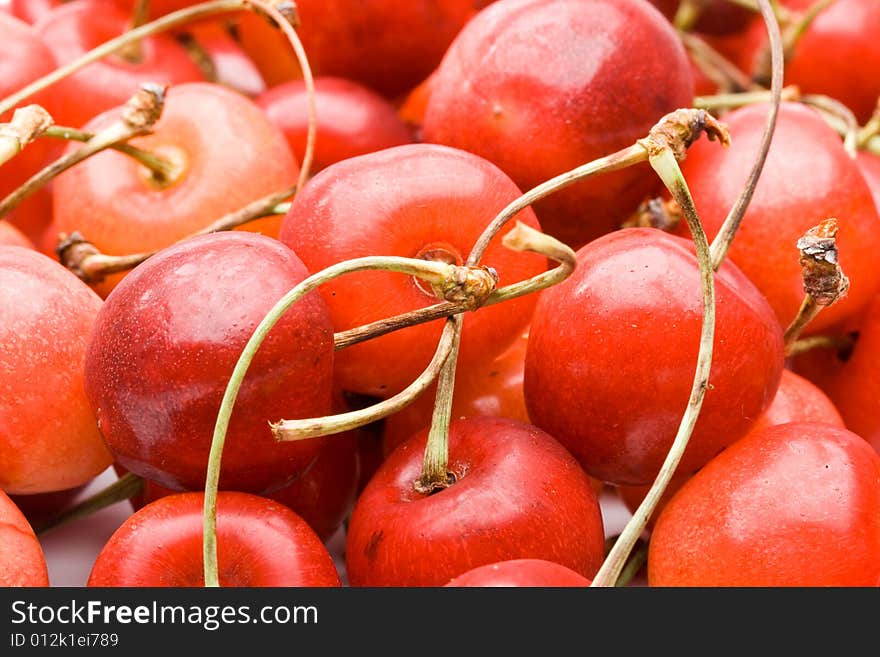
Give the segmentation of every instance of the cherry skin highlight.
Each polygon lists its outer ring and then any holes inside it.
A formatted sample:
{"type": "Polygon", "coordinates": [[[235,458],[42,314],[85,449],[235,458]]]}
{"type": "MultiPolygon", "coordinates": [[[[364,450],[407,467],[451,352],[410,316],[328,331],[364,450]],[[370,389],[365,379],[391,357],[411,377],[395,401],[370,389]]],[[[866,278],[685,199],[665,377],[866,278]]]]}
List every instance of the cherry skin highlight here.
{"type": "MultiPolygon", "coordinates": [[[[331,556],[320,539],[302,518],[279,503],[250,494],[221,491],[217,501],[217,539],[219,584],[226,587],[338,587],[341,583],[331,556]]],[[[87,583],[88,587],[204,587],[203,534],[204,493],[190,492],[165,497],[146,506],[129,517],[111,537],[96,559],[87,583]]]]}
{"type": "Polygon", "coordinates": [[[3,309],[3,321],[0,325],[0,387],[5,393],[0,397],[0,489],[10,494],[27,494],[51,492],[72,488],[88,482],[108,467],[113,460],[97,428],[94,414],[86,398],[83,381],[83,367],[88,340],[102,303],[98,296],[64,267],[32,249],[15,246],[0,246],[0,305],[3,309]]]}
{"type": "MultiPolygon", "coordinates": [[[[653,481],[675,437],[692,388],[702,321],[700,275],[691,242],[652,228],[630,228],[599,238],[578,251],[578,265],[570,278],[542,292],[532,320],[525,364],[524,387],[526,404],[532,422],[554,436],[575,455],[589,475],[613,484],[645,484],[653,481]]],[[[716,335],[709,385],[692,438],[679,466],[685,472],[696,470],[727,445],[743,435],[771,401],[779,383],[783,365],[782,332],[765,298],[732,263],[726,262],[716,275],[716,335]]]]}
{"type": "MultiPolygon", "coordinates": [[[[820,313],[807,327],[805,334],[818,333],[860,313],[880,286],[876,272],[876,254],[880,248],[880,233],[876,228],[880,220],[870,191],[856,163],[843,148],[840,138],[814,110],[797,103],[785,102],[781,107],[770,151],[752,199],[728,256],[769,300],[783,328],[794,319],[804,297],[802,277],[797,241],[807,230],[828,218],[837,218],[839,228],[836,238],[842,269],[852,283],[846,296],[820,313]]],[[[731,133],[731,147],[725,150],[703,139],[694,144],[681,165],[709,239],[714,237],[739,195],[752,166],[766,121],[767,105],[759,104],[728,112],[723,118],[731,133]]],[[[675,232],[685,236],[687,228],[679,225],[675,232]]]]}
{"type": "MultiPolygon", "coordinates": [[[[684,50],[669,23],[644,0],[499,0],[482,11],[463,28],[447,52],[432,81],[423,126],[424,141],[463,148],[496,163],[525,191],[559,174],[633,144],[667,113],[692,104],[694,92],[691,70],[684,50]]],[[[535,211],[545,231],[576,249],[593,238],[616,229],[644,198],[659,189],[659,179],[645,164],[580,182],[535,204],[535,211]]]]}
{"type": "Polygon", "coordinates": [[[0,488],[0,587],[46,587],[50,585],[46,561],[40,544],[30,524],[14,502],[0,488]]]}
{"type": "MultiPolygon", "coordinates": [[[[344,260],[378,254],[431,259],[462,265],[482,232],[501,210],[520,195],[520,190],[503,172],[486,160],[465,151],[437,145],[410,144],[340,161],[318,173],[294,199],[278,237],[299,255],[312,272],[344,260]]],[[[344,349],[337,356],[337,383],[343,390],[380,397],[389,396],[410,384],[428,365],[435,350],[445,319],[400,330],[344,349]]],[[[434,304],[441,301],[411,277],[389,272],[359,272],[320,287],[337,332],[434,304]]],[[[527,295],[465,315],[458,364],[463,368],[491,359],[506,348],[528,322],[536,297],[527,295]]],[[[547,270],[547,259],[535,254],[515,252],[501,245],[501,237],[514,226],[513,220],[491,242],[481,262],[499,272],[498,288],[530,277],[547,270]]],[[[539,225],[528,207],[515,218],[535,228],[539,225]]]]}
{"type": "Polygon", "coordinates": [[[431,496],[416,492],[413,484],[419,477],[428,432],[420,432],[399,447],[384,461],[357,500],[349,524],[346,548],[347,573],[352,586],[441,586],[474,567],[507,559],[538,558],[556,562],[586,577],[594,577],[603,559],[604,529],[597,496],[587,476],[568,452],[556,440],[531,425],[500,418],[476,417],[452,422],[449,434],[449,468],[456,482],[431,496]]]}
{"type": "Polygon", "coordinates": [[[444,586],[449,587],[584,587],[590,585],[591,580],[568,568],[556,563],[539,559],[515,559],[477,567],[454,578],[444,586]]]}
{"type": "MultiPolygon", "coordinates": [[[[244,232],[224,232],[187,239],[163,250],[136,268],[110,293],[98,316],[85,359],[85,391],[116,461],[133,473],[176,490],[203,490],[209,450],[221,401],[236,362],[258,323],[280,298],[310,274],[295,253],[272,238],[244,232]]],[[[265,493],[289,483],[315,461],[321,440],[277,442],[268,424],[283,418],[318,417],[332,413],[333,332],[322,297],[311,293],[295,304],[270,332],[247,373],[231,417],[222,461],[220,489],[265,493]]]]}
{"type": "Polygon", "coordinates": [[[876,586],[880,580],[880,457],[862,437],[842,428],[821,423],[795,422],[767,428],[733,444],[691,478],[666,505],[652,532],[648,560],[648,586],[876,586]]]}

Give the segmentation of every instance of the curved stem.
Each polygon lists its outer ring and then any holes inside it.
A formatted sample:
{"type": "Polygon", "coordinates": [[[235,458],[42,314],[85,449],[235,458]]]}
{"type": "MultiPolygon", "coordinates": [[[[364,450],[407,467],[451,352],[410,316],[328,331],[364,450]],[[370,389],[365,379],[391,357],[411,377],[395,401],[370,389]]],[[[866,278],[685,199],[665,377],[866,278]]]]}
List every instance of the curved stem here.
{"type": "Polygon", "coordinates": [[[131,473],[127,473],[108,486],[73,506],[53,516],[44,522],[34,527],[36,533],[41,535],[52,529],[60,527],[80,518],[86,517],[120,501],[127,500],[143,492],[145,484],[143,479],[131,473]]]}
{"type": "Polygon", "coordinates": [[[297,187],[301,189],[308,181],[313,160],[317,131],[317,123],[314,80],[308,59],[305,50],[288,14],[283,13],[271,4],[262,0],[247,0],[248,4],[252,5],[265,13],[274,20],[287,37],[294,51],[302,73],[308,100],[308,121],[306,146],[297,183],[297,187]]]}
{"type": "Polygon", "coordinates": [[[798,339],[791,343],[785,351],[787,357],[793,357],[818,348],[829,349],[833,349],[839,352],[844,352],[851,351],[856,341],[855,337],[851,334],[842,336],[826,335],[812,336],[798,339]]]}
{"type": "Polygon", "coordinates": [[[238,11],[246,8],[249,0],[212,0],[171,13],[147,24],[129,31],[96,47],[74,60],[60,67],[43,77],[36,80],[0,101],[0,115],[4,114],[26,99],[87,66],[117,52],[128,44],[187,22],[213,15],[238,11]]]}
{"type": "Polygon", "coordinates": [[[631,552],[674,474],[689,441],[699,415],[709,381],[712,360],[715,328],[715,303],[714,274],[708,242],[686,183],[673,153],[668,149],[663,149],[650,157],[651,164],[682,209],[693,238],[700,271],[703,316],[698,357],[690,396],[672,445],[652,486],[615,543],[593,580],[592,587],[614,586],[631,552]]]}
{"type": "MultiPolygon", "coordinates": [[[[150,170],[158,180],[165,181],[173,179],[177,174],[177,168],[171,163],[157,154],[139,148],[127,143],[116,143],[107,147],[110,149],[115,150],[131,157],[150,170]]],[[[42,136],[68,141],[87,142],[94,138],[94,133],[63,126],[54,125],[44,132],[42,136]]]]}
{"type": "MultiPolygon", "coordinates": [[[[772,93],[768,90],[758,90],[732,93],[724,93],[706,96],[697,96],[694,100],[694,107],[714,112],[722,110],[734,109],[754,104],[767,103],[772,102],[772,93]]],[[[800,89],[796,86],[785,86],[782,91],[781,101],[797,101],[801,99],[800,89]]]]}
{"type": "Polygon", "coordinates": [[[626,562],[614,586],[619,588],[628,586],[639,572],[645,565],[647,561],[649,546],[648,541],[639,539],[638,544],[632,552],[626,562]]]}
{"type": "Polygon", "coordinates": [[[759,151],[743,191],[722,225],[711,246],[713,268],[717,270],[721,265],[731,246],[753,195],[768,154],[775,128],[782,96],[784,65],[784,58],[781,33],[772,8],[767,0],[758,0],[769,37],[772,67],[771,94],[771,102],[759,151]]]}
{"type": "Polygon", "coordinates": [[[844,138],[844,147],[852,159],[857,156],[859,145],[859,126],[858,121],[851,109],[841,102],[831,97],[823,95],[809,94],[801,97],[799,102],[815,107],[825,116],[829,118],[829,123],[835,123],[834,119],[838,119],[843,125],[842,133],[844,138]]]}
{"type": "Polygon", "coordinates": [[[374,270],[392,271],[419,277],[434,285],[442,285],[445,279],[455,274],[456,267],[448,264],[417,259],[388,256],[370,256],[338,263],[306,278],[281,298],[260,322],[248,341],[238,359],[224,393],[216,420],[207,467],[204,507],[204,536],[203,547],[205,586],[219,587],[217,555],[216,515],[222,453],[234,404],[250,364],[267,335],[288,309],[301,298],[321,285],[342,275],[359,271],[374,270]]]}
{"type": "Polygon", "coordinates": [[[875,109],[867,123],[860,129],[857,140],[857,144],[860,149],[866,148],[869,142],[880,135],[880,98],[878,98],[877,108],[875,109]]]}
{"type": "Polygon", "coordinates": [[[679,38],[695,63],[705,75],[722,89],[737,91],[742,90],[760,89],[760,85],[752,81],[750,77],[698,35],[687,32],[679,31],[679,38]]]}
{"type": "Polygon", "coordinates": [[[681,0],[673,19],[673,26],[678,30],[685,32],[692,30],[701,16],[708,0],[681,0]]]}

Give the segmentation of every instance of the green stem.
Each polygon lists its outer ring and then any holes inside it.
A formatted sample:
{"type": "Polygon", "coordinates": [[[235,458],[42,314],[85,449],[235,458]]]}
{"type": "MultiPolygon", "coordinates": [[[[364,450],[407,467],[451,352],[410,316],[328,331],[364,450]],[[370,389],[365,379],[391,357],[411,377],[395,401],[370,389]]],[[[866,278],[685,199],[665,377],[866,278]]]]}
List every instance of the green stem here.
{"type": "Polygon", "coordinates": [[[715,327],[715,300],[714,275],[708,242],[700,221],[690,193],[675,156],[670,149],[664,148],[651,155],[650,163],[682,210],[693,238],[700,271],[703,316],[698,357],[690,396],[673,443],[650,489],[615,543],[593,580],[592,587],[609,587],[615,585],[628,558],[674,474],[689,441],[700,412],[708,384],[712,361],[715,327]]]}
{"type": "Polygon", "coordinates": [[[639,539],[638,544],[632,552],[626,562],[614,586],[619,588],[628,586],[645,565],[647,561],[649,547],[649,543],[645,540],[639,539]]]}
{"type": "Polygon", "coordinates": [[[42,523],[34,527],[36,534],[42,535],[51,530],[65,525],[77,519],[85,517],[121,501],[130,499],[142,493],[146,482],[141,478],[131,473],[127,473],[105,488],[84,500],[54,516],[42,523]]]}
{"type": "Polygon", "coordinates": [[[720,267],[730,248],[752,198],[768,155],[774,132],[782,97],[784,65],[784,56],[780,28],[768,0],[759,0],[761,11],[768,33],[772,66],[771,85],[771,100],[764,131],[757,156],[744,188],[742,192],[723,223],[711,245],[712,263],[715,271],[720,267]]]}

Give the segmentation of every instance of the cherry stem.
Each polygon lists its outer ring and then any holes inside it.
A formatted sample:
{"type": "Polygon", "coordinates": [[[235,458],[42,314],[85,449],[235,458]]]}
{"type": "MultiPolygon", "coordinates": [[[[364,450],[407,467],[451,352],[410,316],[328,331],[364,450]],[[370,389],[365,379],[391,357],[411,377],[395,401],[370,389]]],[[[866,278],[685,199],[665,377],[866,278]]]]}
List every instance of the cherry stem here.
{"type": "MultiPolygon", "coordinates": [[[[150,0],[135,0],[131,21],[128,30],[135,29],[149,22],[150,0]]],[[[143,56],[142,41],[138,39],[130,42],[118,51],[118,55],[131,64],[138,64],[142,62],[143,56]]]]}
{"type": "Polygon", "coordinates": [[[130,499],[142,493],[145,485],[145,480],[131,473],[127,473],[108,486],[69,508],[65,509],[43,522],[34,527],[36,533],[40,535],[78,519],[88,516],[121,501],[130,499]]]}
{"type": "MultiPolygon", "coordinates": [[[[557,284],[569,276],[575,267],[576,256],[571,248],[549,236],[519,224],[502,238],[504,245],[515,250],[537,252],[560,263],[554,268],[523,281],[513,283],[493,291],[482,305],[483,307],[493,305],[538,291],[557,284]]],[[[398,315],[334,334],[335,350],[340,350],[358,343],[407,327],[447,317],[470,310],[467,304],[460,302],[444,302],[398,315]]]]}
{"type": "Polygon", "coordinates": [[[249,0],[212,0],[170,13],[156,20],[129,31],[96,47],[76,59],[40,78],[0,101],[0,115],[4,114],[26,99],[87,66],[117,52],[128,44],[196,19],[212,15],[233,12],[248,8],[249,0]]]}
{"type": "MultiPolygon", "coordinates": [[[[858,135],[857,141],[859,149],[866,149],[870,141],[880,135],[880,99],[878,99],[877,106],[869,120],[861,129],[858,135]]],[[[880,149],[874,153],[880,154],[880,149]]]]}
{"type": "MultiPolygon", "coordinates": [[[[130,270],[143,262],[156,253],[155,251],[119,256],[101,254],[82,234],[75,232],[69,235],[63,235],[56,250],[60,261],[83,281],[90,284],[101,282],[108,275],[130,270]]],[[[234,229],[259,218],[282,213],[284,202],[297,192],[294,187],[270,194],[220,218],[189,237],[234,229]]]]}
{"type": "Polygon", "coordinates": [[[707,0],[681,0],[673,19],[673,25],[676,29],[684,32],[688,32],[693,29],[701,16],[707,4],[707,0]]]}
{"type": "Polygon", "coordinates": [[[841,133],[844,138],[844,147],[852,159],[857,156],[859,145],[859,126],[858,121],[852,110],[843,103],[829,96],[812,94],[802,96],[799,101],[811,106],[820,111],[832,125],[842,124],[841,133]]]}
{"type": "Polygon", "coordinates": [[[721,89],[737,91],[760,88],[749,76],[726,58],[701,37],[695,34],[680,31],[679,36],[683,44],[701,71],[721,89]]]}
{"type": "Polygon", "coordinates": [[[177,40],[186,51],[190,58],[200,70],[204,78],[209,81],[215,83],[219,82],[218,72],[215,64],[210,55],[194,36],[188,33],[181,33],[175,36],[177,40]]]}
{"type": "Polygon", "coordinates": [[[248,4],[263,12],[272,19],[285,34],[293,49],[302,73],[308,100],[308,122],[306,146],[297,183],[297,188],[301,189],[309,179],[311,167],[313,162],[317,131],[316,96],[313,76],[306,52],[294,27],[298,22],[295,3],[291,2],[280,3],[276,6],[262,0],[245,0],[248,4]]]}
{"type": "MultiPolygon", "coordinates": [[[[712,95],[694,97],[694,107],[714,112],[738,108],[756,104],[772,102],[772,93],[768,90],[757,90],[732,93],[724,93],[712,95]]],[[[783,88],[781,100],[786,101],[797,101],[801,99],[801,95],[799,87],[791,85],[783,88]]]]}
{"type": "Polygon", "coordinates": [[[771,84],[771,100],[764,131],[757,156],[745,186],[741,194],[723,223],[711,246],[713,268],[717,270],[721,265],[730,248],[752,198],[767,157],[775,129],[782,97],[784,66],[784,58],[780,28],[768,0],[758,0],[769,38],[772,67],[771,84]]]}
{"type": "Polygon", "coordinates": [[[21,152],[23,148],[46,132],[52,125],[53,119],[45,109],[38,105],[30,105],[16,109],[9,123],[0,123],[0,167],[21,152]]]}
{"type": "Polygon", "coordinates": [[[449,280],[458,280],[460,267],[448,264],[418,259],[389,256],[371,256],[341,262],[326,268],[302,281],[280,299],[259,323],[244,348],[237,361],[224,393],[215,425],[208,462],[205,488],[203,553],[204,557],[205,585],[209,587],[219,587],[217,556],[216,511],[222,453],[234,404],[247,371],[260,346],[270,331],[292,305],[304,296],[321,285],[343,275],[360,271],[375,270],[391,271],[418,277],[433,285],[446,286],[449,280]]]}
{"type": "Polygon", "coordinates": [[[787,357],[793,357],[818,348],[833,349],[839,352],[844,352],[852,349],[856,339],[850,335],[840,336],[824,335],[801,338],[793,341],[786,349],[785,353],[787,357]]]}
{"type": "Polygon", "coordinates": [[[140,89],[124,106],[120,117],[77,150],[64,155],[41,170],[0,202],[0,218],[4,217],[28,197],[43,187],[58,175],[91,156],[111,146],[148,132],[160,116],[164,102],[165,88],[151,83],[141,85],[140,89]]]}
{"type": "Polygon", "coordinates": [[[818,314],[822,309],[835,303],[846,295],[850,284],[840,265],[836,239],[838,224],[836,218],[829,218],[808,230],[797,242],[800,255],[805,296],[797,314],[785,331],[784,342],[787,356],[791,355],[791,349],[805,328],[818,314]]]}
{"type": "MultiPolygon", "coordinates": [[[[433,308],[445,308],[445,314],[431,316],[430,320],[449,317],[493,303],[498,303],[544,289],[567,278],[574,269],[576,262],[574,251],[554,238],[518,222],[516,226],[505,235],[502,242],[507,248],[518,251],[530,251],[558,261],[559,265],[551,270],[498,290],[493,290],[486,296],[488,280],[477,280],[463,287],[465,300],[440,304],[393,317],[393,328],[382,322],[373,323],[333,337],[336,350],[391,331],[427,321],[424,311],[433,308]],[[381,334],[374,329],[370,334],[363,330],[382,324],[381,334]],[[356,331],[359,339],[352,341],[347,336],[356,331]],[[343,335],[344,345],[340,346],[339,335],[343,335]],[[472,291],[482,285],[482,290],[472,291]]],[[[422,384],[418,380],[400,393],[386,400],[356,411],[317,418],[293,420],[283,420],[272,425],[276,439],[287,441],[316,437],[350,430],[386,417],[408,405],[429,386],[437,376],[439,369],[422,384]]],[[[443,351],[443,358],[436,363],[441,367],[452,350],[452,326],[447,323],[434,359],[443,351]],[[448,348],[443,340],[450,342],[448,348]]]]}
{"type": "Polygon", "coordinates": [[[702,325],[698,358],[690,397],[672,445],[653,484],[614,544],[592,582],[593,587],[609,587],[615,585],[627,560],[674,474],[689,441],[699,414],[709,382],[713,351],[715,328],[715,301],[714,274],[708,242],[685,180],[681,172],[675,154],[669,148],[663,148],[651,154],[650,163],[682,210],[693,239],[700,271],[702,298],[702,325]]]}
{"type": "MultiPolygon", "coordinates": [[[[108,148],[130,156],[152,172],[152,176],[160,183],[171,181],[179,174],[178,167],[155,153],[139,148],[127,143],[117,143],[109,146],[108,148]]],[[[94,138],[94,133],[63,126],[53,125],[43,133],[43,137],[70,141],[87,142],[94,138]]]]}
{"type": "MultiPolygon", "coordinates": [[[[785,32],[781,35],[783,59],[783,64],[790,59],[801,39],[817,16],[836,0],[818,0],[802,13],[796,16],[792,16],[785,23],[785,32]]],[[[773,64],[768,61],[766,48],[759,56],[758,62],[752,78],[761,85],[766,86],[768,81],[771,77],[773,64]]],[[[771,42],[770,46],[771,52],[773,47],[771,42]]],[[[762,3],[767,0],[758,0],[762,3]]]]}
{"type": "Polygon", "coordinates": [[[643,539],[639,539],[636,546],[629,556],[616,581],[614,586],[620,588],[628,586],[639,572],[645,565],[647,561],[649,546],[649,542],[643,539]]]}

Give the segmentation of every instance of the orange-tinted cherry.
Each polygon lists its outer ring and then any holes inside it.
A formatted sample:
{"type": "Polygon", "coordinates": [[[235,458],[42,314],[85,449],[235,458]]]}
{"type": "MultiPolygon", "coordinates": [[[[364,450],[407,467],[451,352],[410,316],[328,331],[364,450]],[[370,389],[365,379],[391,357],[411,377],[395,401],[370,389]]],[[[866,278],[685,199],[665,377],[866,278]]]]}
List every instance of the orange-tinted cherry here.
{"type": "Polygon", "coordinates": [[[542,559],[513,559],[477,567],[454,578],[443,586],[450,587],[584,587],[590,585],[591,580],[563,565],[542,559]]]}
{"type": "Polygon", "coordinates": [[[16,505],[0,487],[0,587],[49,587],[48,568],[42,548],[30,524],[16,505]]]}

